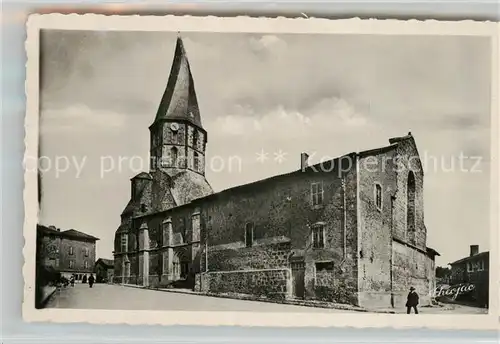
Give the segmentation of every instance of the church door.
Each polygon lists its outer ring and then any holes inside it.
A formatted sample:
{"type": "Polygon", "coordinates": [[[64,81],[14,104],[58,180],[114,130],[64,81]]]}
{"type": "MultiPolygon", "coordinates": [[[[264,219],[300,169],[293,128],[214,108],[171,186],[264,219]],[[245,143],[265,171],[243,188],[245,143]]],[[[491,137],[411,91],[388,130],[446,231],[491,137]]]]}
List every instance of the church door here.
{"type": "Polygon", "coordinates": [[[292,264],[291,262],[293,296],[297,298],[304,298],[305,286],[305,263],[303,262],[293,262],[292,264]]]}
{"type": "Polygon", "coordinates": [[[183,279],[184,279],[188,278],[189,268],[189,262],[181,262],[180,267],[180,278],[183,279]]]}

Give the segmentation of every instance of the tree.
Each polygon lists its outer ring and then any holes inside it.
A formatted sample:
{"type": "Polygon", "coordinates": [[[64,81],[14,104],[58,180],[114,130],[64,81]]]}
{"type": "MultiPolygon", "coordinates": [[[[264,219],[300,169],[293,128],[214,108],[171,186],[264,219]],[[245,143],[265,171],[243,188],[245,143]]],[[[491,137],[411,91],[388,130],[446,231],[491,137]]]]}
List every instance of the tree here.
{"type": "Polygon", "coordinates": [[[451,275],[451,269],[447,267],[442,267],[438,266],[436,269],[436,278],[441,279],[448,279],[451,275]]]}

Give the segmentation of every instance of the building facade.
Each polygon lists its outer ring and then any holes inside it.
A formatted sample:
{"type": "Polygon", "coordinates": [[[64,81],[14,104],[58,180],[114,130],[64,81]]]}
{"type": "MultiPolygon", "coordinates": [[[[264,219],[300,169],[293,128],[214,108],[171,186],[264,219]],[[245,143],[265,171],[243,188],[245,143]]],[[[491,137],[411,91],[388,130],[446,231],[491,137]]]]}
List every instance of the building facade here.
{"type": "Polygon", "coordinates": [[[121,216],[121,224],[115,234],[115,282],[139,284],[145,286],[182,286],[213,293],[240,293],[273,298],[300,298],[349,303],[362,306],[385,307],[404,305],[409,287],[414,286],[421,296],[422,303],[428,303],[435,287],[434,258],[438,253],[426,246],[427,238],[423,207],[423,171],[414,138],[410,133],[406,136],[390,139],[388,146],[368,151],[351,153],[321,164],[309,165],[307,154],[302,153],[300,170],[214,193],[205,177],[205,152],[208,134],[202,127],[193,81],[183,43],[178,38],[170,77],[156,117],[151,127],[151,172],[144,172],[131,179],[132,196],[121,216]]]}
{"type": "Polygon", "coordinates": [[[475,287],[471,295],[474,301],[480,306],[488,306],[489,302],[489,251],[479,252],[479,245],[470,245],[470,252],[469,256],[458,260],[450,264],[451,270],[450,284],[454,285],[458,284],[467,283],[473,284],[475,287]]]}
{"type": "Polygon", "coordinates": [[[109,259],[99,258],[96,262],[95,264],[94,271],[96,274],[96,283],[108,283],[113,282],[114,270],[114,264],[113,260],[109,259]]]}
{"type": "Polygon", "coordinates": [[[64,277],[69,278],[74,274],[77,280],[81,280],[83,276],[92,273],[94,268],[95,258],[96,242],[98,238],[73,229],[63,231],[53,226],[48,226],[37,225],[37,233],[38,241],[37,250],[39,250],[40,264],[45,267],[49,267],[58,272],[64,277]]]}

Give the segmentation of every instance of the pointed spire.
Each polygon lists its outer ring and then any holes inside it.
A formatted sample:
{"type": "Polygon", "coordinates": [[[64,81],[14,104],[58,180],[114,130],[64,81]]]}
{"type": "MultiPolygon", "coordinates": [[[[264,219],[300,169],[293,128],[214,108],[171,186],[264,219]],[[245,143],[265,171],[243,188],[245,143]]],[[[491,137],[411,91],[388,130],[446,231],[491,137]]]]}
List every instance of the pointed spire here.
{"type": "Polygon", "coordinates": [[[161,100],[157,114],[154,122],[165,119],[169,120],[176,119],[189,121],[197,126],[202,127],[193,78],[191,73],[189,63],[180,33],[178,33],[174,57],[166,89],[161,100]]]}

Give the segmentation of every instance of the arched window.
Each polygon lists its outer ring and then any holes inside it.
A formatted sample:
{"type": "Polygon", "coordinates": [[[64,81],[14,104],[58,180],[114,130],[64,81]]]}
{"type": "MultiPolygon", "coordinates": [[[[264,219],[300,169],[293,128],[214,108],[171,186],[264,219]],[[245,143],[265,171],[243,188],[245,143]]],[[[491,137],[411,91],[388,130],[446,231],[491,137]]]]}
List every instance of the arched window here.
{"type": "Polygon", "coordinates": [[[172,166],[177,166],[178,154],[178,149],[176,147],[172,147],[170,151],[171,165],[172,166]]]}
{"type": "Polygon", "coordinates": [[[199,154],[196,152],[194,152],[193,163],[193,169],[196,171],[200,170],[199,169],[199,154]]]}
{"type": "Polygon", "coordinates": [[[408,175],[407,188],[407,231],[415,231],[416,209],[415,210],[416,196],[416,191],[415,178],[414,174],[411,170],[408,175]]]}
{"type": "Polygon", "coordinates": [[[254,233],[253,231],[254,227],[253,223],[249,222],[251,223],[247,223],[245,229],[245,246],[248,247],[252,247],[253,245],[254,237],[254,233]]]}
{"type": "Polygon", "coordinates": [[[195,128],[193,131],[193,146],[196,150],[198,143],[198,132],[195,128]]]}
{"type": "Polygon", "coordinates": [[[375,203],[378,210],[382,210],[382,187],[380,184],[376,183],[375,182],[374,191],[375,203]]]}
{"type": "Polygon", "coordinates": [[[187,232],[186,223],[185,225],[185,220],[184,218],[180,218],[178,224],[179,222],[179,231],[181,234],[183,244],[188,242],[188,238],[186,236],[187,232]]]}
{"type": "Polygon", "coordinates": [[[190,268],[190,263],[188,257],[186,256],[186,252],[182,251],[179,251],[174,253],[173,257],[172,270],[174,277],[175,280],[182,279],[186,279],[188,276],[190,268]]]}
{"type": "Polygon", "coordinates": [[[121,239],[120,244],[121,250],[119,251],[123,252],[127,252],[128,248],[128,237],[127,233],[122,233],[121,235],[121,239]]]}

